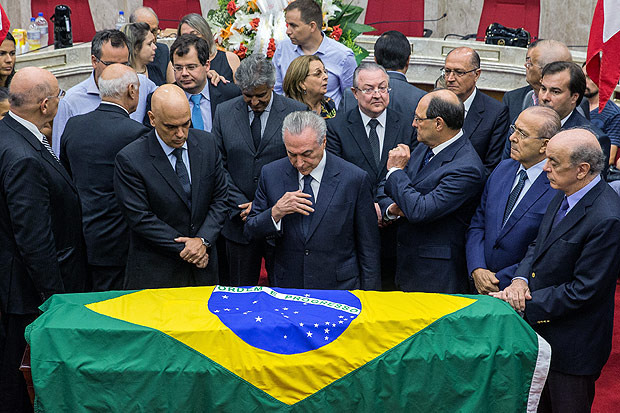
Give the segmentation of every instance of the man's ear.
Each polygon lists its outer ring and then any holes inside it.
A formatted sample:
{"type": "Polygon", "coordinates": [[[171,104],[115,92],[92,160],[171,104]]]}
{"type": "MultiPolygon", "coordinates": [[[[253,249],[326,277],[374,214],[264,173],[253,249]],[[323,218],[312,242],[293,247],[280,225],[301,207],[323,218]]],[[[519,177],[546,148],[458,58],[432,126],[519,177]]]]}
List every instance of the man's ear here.
{"type": "Polygon", "coordinates": [[[155,127],[155,123],[154,121],[155,117],[152,111],[148,111],[147,113],[150,121],[151,126],[155,127]]]}

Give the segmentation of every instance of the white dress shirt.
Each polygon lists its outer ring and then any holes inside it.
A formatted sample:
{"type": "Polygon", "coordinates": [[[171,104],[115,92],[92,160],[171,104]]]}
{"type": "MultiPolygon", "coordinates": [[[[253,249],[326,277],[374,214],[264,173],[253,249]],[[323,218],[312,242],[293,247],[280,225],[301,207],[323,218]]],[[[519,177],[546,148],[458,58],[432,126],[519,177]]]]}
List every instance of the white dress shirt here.
{"type": "MultiPolygon", "coordinates": [[[[384,143],[385,131],[387,114],[387,110],[384,110],[379,116],[375,118],[379,123],[376,128],[376,130],[379,140],[379,158],[381,159],[384,143]]],[[[371,118],[365,114],[358,108],[366,131],[366,137],[369,138],[369,134],[371,129],[369,125],[371,118]]]]}

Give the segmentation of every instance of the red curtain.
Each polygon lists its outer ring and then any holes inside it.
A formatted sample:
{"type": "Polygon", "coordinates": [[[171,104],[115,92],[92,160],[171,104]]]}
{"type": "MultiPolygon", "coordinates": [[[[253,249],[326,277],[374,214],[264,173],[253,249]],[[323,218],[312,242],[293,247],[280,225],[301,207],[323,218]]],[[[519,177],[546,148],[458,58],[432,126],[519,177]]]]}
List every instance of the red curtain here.
{"type": "Polygon", "coordinates": [[[179,20],[185,15],[191,13],[197,13],[202,15],[201,8],[199,0],[144,0],[143,5],[152,8],[158,16],[161,28],[177,28],[179,20]]]}
{"type": "Polygon", "coordinates": [[[73,43],[84,42],[90,42],[96,31],[94,25],[88,1],[84,0],[31,0],[31,9],[34,17],[37,17],[39,12],[43,12],[44,17],[48,22],[49,40],[49,44],[53,44],[54,38],[54,26],[50,19],[54,15],[55,6],[61,4],[69,6],[71,10],[71,19],[73,38],[73,43]]]}
{"type": "Polygon", "coordinates": [[[376,31],[366,33],[366,34],[379,35],[390,30],[396,30],[401,32],[407,36],[415,36],[422,37],[424,29],[424,0],[384,1],[386,0],[368,0],[368,2],[365,19],[365,23],[375,27],[376,31]],[[378,22],[387,22],[385,23],[376,23],[378,22]]]}

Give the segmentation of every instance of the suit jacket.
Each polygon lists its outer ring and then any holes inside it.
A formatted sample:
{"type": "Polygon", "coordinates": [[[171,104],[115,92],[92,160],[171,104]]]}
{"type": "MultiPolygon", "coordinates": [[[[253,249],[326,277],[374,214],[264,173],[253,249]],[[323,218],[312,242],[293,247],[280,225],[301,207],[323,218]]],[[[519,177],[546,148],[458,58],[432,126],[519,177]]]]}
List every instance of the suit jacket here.
{"type": "Polygon", "coordinates": [[[468,281],[465,259],[465,233],[485,180],[485,170],[474,148],[466,137],[462,136],[431,159],[427,165],[421,168],[426,151],[426,145],[418,145],[412,154],[405,170],[396,170],[379,186],[378,195],[381,211],[385,211],[392,203],[396,203],[402,210],[406,218],[397,221],[398,231],[396,282],[403,291],[462,293],[467,291],[468,281]]]}
{"type": "Polygon", "coordinates": [[[243,244],[248,244],[248,240],[244,235],[244,223],[241,219],[238,205],[253,201],[261,171],[264,165],[286,156],[286,152],[282,138],[282,124],[285,117],[290,113],[296,111],[308,111],[307,105],[272,92],[273,100],[270,112],[258,150],[254,146],[249,123],[248,107],[242,97],[235,98],[221,105],[216,112],[213,128],[221,153],[229,184],[229,199],[230,209],[221,234],[229,240],[243,244]]]}
{"type": "Polygon", "coordinates": [[[520,166],[520,162],[510,159],[501,162],[487,180],[482,196],[481,202],[472,218],[471,223],[466,235],[466,250],[468,271],[470,275],[477,268],[484,268],[496,273],[496,277],[500,280],[500,290],[508,286],[511,282],[515,267],[525,255],[529,245],[536,237],[542,218],[552,198],[556,195],[557,191],[551,188],[545,172],[540,174],[514,209],[504,227],[502,224],[505,210],[515,177],[520,166]]]}
{"type": "Polygon", "coordinates": [[[373,154],[357,104],[352,110],[327,121],[327,150],[361,168],[367,172],[373,186],[374,195],[378,186],[387,173],[386,167],[389,151],[399,143],[403,143],[410,147],[414,147],[418,144],[414,134],[414,129],[402,114],[392,109],[387,108],[386,125],[380,166],[375,163],[373,154]]]}
{"type": "Polygon", "coordinates": [[[578,375],[598,375],[610,354],[613,324],[615,283],[619,274],[618,257],[620,253],[618,238],[620,231],[620,198],[602,179],[572,208],[561,222],[552,228],[553,221],[565,194],[560,193],[555,196],[542,220],[536,240],[529,248],[527,254],[519,266],[516,275],[523,276],[529,280],[532,299],[526,302],[525,317],[534,329],[552,346],[551,369],[567,374],[578,375]]]}
{"type": "Polygon", "coordinates": [[[502,102],[505,104],[508,109],[508,115],[509,119],[513,124],[526,105],[525,98],[532,89],[532,88],[528,83],[528,85],[506,92],[503,96],[502,102]]]}
{"type": "MultiPolygon", "coordinates": [[[[215,119],[215,112],[218,105],[226,101],[241,95],[241,91],[237,85],[231,82],[226,84],[220,82],[217,86],[213,86],[209,79],[207,79],[209,93],[211,113],[211,119],[215,119]]],[[[149,118],[148,113],[151,109],[152,92],[147,97],[147,104],[143,121],[143,124],[149,128],[153,128],[149,118]]]]}
{"type": "Polygon", "coordinates": [[[0,275],[0,303],[2,312],[16,314],[38,314],[38,306],[52,294],[66,292],[85,292],[87,285],[86,258],[82,235],[80,203],[77,191],[70,177],[63,168],[42,145],[34,135],[8,114],[0,123],[0,275]]]}
{"type": "Polygon", "coordinates": [[[503,104],[492,98],[477,90],[476,95],[465,118],[463,126],[463,132],[465,136],[469,138],[485,167],[487,176],[489,175],[501,160],[504,144],[509,128],[508,110],[503,104]]]}
{"type": "Polygon", "coordinates": [[[276,286],[290,288],[331,289],[380,289],[380,259],[379,236],[370,182],[364,171],[334,155],[325,153],[326,163],[307,238],[302,235],[302,215],[297,213],[286,215],[281,221],[281,231],[277,232],[271,217],[271,208],[285,193],[299,189],[298,173],[286,157],[264,167],[245,230],[247,236],[256,239],[275,237],[274,277],[276,286]]]}
{"type": "MultiPolygon", "coordinates": [[[[390,101],[387,108],[399,112],[405,116],[404,120],[410,124],[413,122],[414,113],[419,101],[427,92],[409,83],[405,75],[399,72],[393,71],[388,71],[389,81],[389,85],[391,89],[390,96],[390,101]]],[[[347,88],[344,93],[343,97],[338,108],[338,113],[346,113],[353,109],[358,107],[358,103],[351,90],[347,88]]]]}
{"type": "Polygon", "coordinates": [[[127,146],[117,154],[115,163],[114,186],[117,197],[130,229],[130,239],[125,280],[125,289],[208,285],[217,283],[217,255],[213,249],[209,254],[209,263],[206,269],[201,269],[181,259],[179,255],[185,244],[173,241],[178,237],[202,237],[214,247],[227,211],[227,184],[219,153],[213,134],[190,128],[187,141],[191,178],[191,205],[189,204],[178,177],[159,143],[153,130],[127,146]]]}
{"type": "Polygon", "coordinates": [[[82,207],[82,222],[88,260],[89,264],[107,266],[125,266],[129,241],[128,227],[118,205],[113,186],[114,162],[117,153],[124,147],[149,131],[145,126],[129,118],[129,113],[117,106],[103,103],[92,112],[70,118],[62,136],[60,158],[62,163],[72,177],[79,193],[82,207]]]}
{"type": "Polygon", "coordinates": [[[600,129],[593,124],[576,110],[573,111],[562,127],[562,131],[568,129],[575,127],[584,127],[592,129],[597,137],[597,138],[605,156],[605,168],[602,175],[605,179],[609,167],[609,160],[611,144],[610,138],[600,129]]]}

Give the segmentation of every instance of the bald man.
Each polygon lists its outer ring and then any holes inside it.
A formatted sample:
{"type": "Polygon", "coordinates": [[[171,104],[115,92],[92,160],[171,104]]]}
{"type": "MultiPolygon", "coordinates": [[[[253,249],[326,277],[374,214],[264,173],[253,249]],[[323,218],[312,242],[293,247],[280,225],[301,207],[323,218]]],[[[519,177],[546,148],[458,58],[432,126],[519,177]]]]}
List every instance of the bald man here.
{"type": "Polygon", "coordinates": [[[476,84],[481,74],[480,63],[480,57],[476,51],[468,47],[459,47],[450,51],[446,57],[442,72],[447,89],[455,93],[464,106],[465,112],[465,119],[462,127],[463,133],[470,141],[485,166],[486,174],[489,175],[501,160],[504,138],[508,132],[509,125],[508,112],[505,106],[496,100],[488,96],[477,89],[476,84]]]}
{"type": "Polygon", "coordinates": [[[149,131],[147,127],[129,117],[135,111],[139,101],[139,80],[137,74],[131,67],[119,64],[112,64],[104,69],[98,80],[99,89],[102,101],[98,108],[91,112],[70,118],[62,135],[60,159],[63,164],[74,180],[80,196],[82,206],[84,235],[86,243],[89,268],[93,283],[93,291],[122,290],[123,280],[128,248],[128,228],[118,206],[113,187],[114,161],[117,154],[124,147],[149,131]]]}
{"type": "Polygon", "coordinates": [[[548,142],[546,151],[547,161],[544,167],[551,187],[560,191],[552,200],[542,220],[537,237],[518,267],[511,285],[501,292],[490,294],[509,302],[516,310],[523,311],[526,320],[550,344],[552,352],[550,370],[540,401],[538,412],[589,412],[594,398],[594,384],[610,354],[613,322],[615,284],[619,274],[618,257],[620,253],[620,198],[601,178],[605,157],[595,136],[585,129],[572,129],[558,133],[548,142]]]}
{"type": "Polygon", "coordinates": [[[0,123],[0,307],[1,316],[0,333],[0,397],[2,408],[12,412],[31,411],[23,376],[19,370],[20,361],[25,348],[24,329],[39,313],[38,308],[47,298],[56,293],[84,291],[86,286],[86,262],[82,234],[80,205],[77,191],[70,177],[52,152],[46,139],[39,130],[55,117],[59,99],[65,94],[59,87],[56,79],[49,71],[34,67],[25,67],[15,74],[9,90],[10,112],[0,123]]]}
{"type": "Polygon", "coordinates": [[[148,114],[154,129],[120,151],[115,161],[114,185],[117,198],[130,229],[129,250],[123,288],[132,289],[194,286],[217,284],[218,280],[217,255],[215,249],[215,242],[221,230],[227,211],[227,184],[220,155],[214,136],[207,132],[190,128],[191,114],[188,101],[182,89],[175,85],[162,85],[152,96],[152,110],[148,114]]]}

